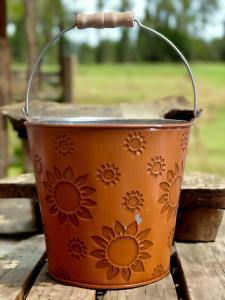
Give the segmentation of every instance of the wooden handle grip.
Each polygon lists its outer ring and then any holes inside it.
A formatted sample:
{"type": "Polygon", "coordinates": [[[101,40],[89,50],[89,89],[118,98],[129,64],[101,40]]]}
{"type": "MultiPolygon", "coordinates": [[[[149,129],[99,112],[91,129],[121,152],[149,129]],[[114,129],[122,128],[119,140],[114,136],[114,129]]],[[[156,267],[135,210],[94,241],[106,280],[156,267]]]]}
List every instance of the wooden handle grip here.
{"type": "Polygon", "coordinates": [[[133,27],[133,21],[134,15],[133,17],[133,12],[129,11],[126,12],[118,13],[105,13],[85,14],[78,14],[76,18],[76,25],[78,29],[93,28],[104,28],[125,27],[133,27]]]}

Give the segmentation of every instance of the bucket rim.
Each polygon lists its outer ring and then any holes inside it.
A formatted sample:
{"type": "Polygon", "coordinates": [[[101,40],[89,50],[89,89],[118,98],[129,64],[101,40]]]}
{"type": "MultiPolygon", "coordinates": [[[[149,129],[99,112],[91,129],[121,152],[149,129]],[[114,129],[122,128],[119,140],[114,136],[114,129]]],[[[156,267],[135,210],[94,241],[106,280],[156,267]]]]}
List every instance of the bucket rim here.
{"type": "Polygon", "coordinates": [[[189,121],[185,120],[167,119],[135,119],[113,118],[85,117],[68,117],[64,118],[60,117],[53,117],[55,118],[45,117],[47,118],[41,117],[42,118],[36,117],[38,118],[33,118],[29,120],[25,121],[25,125],[29,127],[31,126],[40,127],[60,127],[83,128],[102,128],[100,129],[109,128],[122,128],[120,129],[127,128],[165,128],[170,127],[168,128],[190,127],[193,123],[195,119],[189,121]]]}

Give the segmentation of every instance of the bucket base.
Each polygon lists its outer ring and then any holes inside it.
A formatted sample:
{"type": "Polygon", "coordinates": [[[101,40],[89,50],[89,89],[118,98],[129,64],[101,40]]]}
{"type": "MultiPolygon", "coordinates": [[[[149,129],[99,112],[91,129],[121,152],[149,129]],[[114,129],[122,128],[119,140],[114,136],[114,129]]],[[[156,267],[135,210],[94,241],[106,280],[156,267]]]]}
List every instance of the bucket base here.
{"type": "Polygon", "coordinates": [[[171,272],[168,270],[164,273],[159,276],[152,279],[151,280],[138,283],[130,284],[113,285],[101,284],[95,284],[89,283],[91,284],[66,280],[59,278],[53,274],[48,270],[49,275],[54,279],[58,281],[67,285],[80,287],[84,288],[95,289],[122,289],[133,288],[142,286],[150,284],[160,280],[165,277],[171,272]]]}

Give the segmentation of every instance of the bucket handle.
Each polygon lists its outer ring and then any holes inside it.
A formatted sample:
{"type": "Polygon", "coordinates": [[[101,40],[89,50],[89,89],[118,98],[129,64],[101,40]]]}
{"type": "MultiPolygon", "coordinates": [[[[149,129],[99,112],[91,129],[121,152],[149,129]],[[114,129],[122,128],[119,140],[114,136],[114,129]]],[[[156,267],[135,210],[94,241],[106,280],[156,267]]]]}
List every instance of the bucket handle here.
{"type": "Polygon", "coordinates": [[[79,29],[92,28],[97,28],[99,29],[104,28],[127,27],[133,27],[135,22],[141,29],[143,29],[150,32],[164,41],[172,47],[177,53],[183,62],[188,72],[191,81],[194,99],[194,110],[193,108],[194,117],[197,118],[200,113],[197,109],[197,98],[196,85],[194,77],[190,67],[186,59],[179,49],[174,45],[174,43],[167,38],[162,34],[155,30],[142,24],[138,19],[134,17],[133,12],[127,11],[129,12],[117,13],[107,13],[85,14],[77,14],[75,25],[69,27],[65,29],[59,33],[53,38],[49,42],[43,49],[40,54],[37,58],[34,64],[30,75],[28,81],[25,104],[23,110],[26,121],[30,119],[29,98],[33,76],[34,76],[39,65],[43,57],[51,46],[63,35],[67,32],[75,28],[79,29]]]}

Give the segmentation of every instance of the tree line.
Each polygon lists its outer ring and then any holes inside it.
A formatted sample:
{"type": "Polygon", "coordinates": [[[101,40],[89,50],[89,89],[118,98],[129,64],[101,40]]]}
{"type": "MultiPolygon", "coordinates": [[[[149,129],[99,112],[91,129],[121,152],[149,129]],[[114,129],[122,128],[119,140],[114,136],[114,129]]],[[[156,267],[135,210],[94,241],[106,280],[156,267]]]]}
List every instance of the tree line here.
{"type": "MultiPolygon", "coordinates": [[[[197,60],[214,61],[225,60],[225,36],[208,41],[199,34],[203,31],[210,18],[215,11],[220,9],[220,0],[145,0],[145,4],[142,22],[147,26],[152,27],[166,36],[175,43],[188,59],[197,60]]],[[[77,53],[80,62],[84,63],[131,62],[166,61],[174,61],[178,60],[176,53],[166,44],[157,38],[149,34],[142,30],[138,30],[136,36],[132,35],[130,30],[125,29],[121,29],[121,36],[116,42],[108,38],[101,38],[96,46],[92,46],[86,42],[76,44],[66,39],[62,40],[58,48],[53,49],[49,58],[49,62],[56,62],[59,57],[59,53],[70,54],[77,53]]],[[[35,29],[38,48],[42,48],[53,35],[67,25],[74,21],[74,12],[72,12],[65,6],[61,0],[47,1],[41,0],[37,1],[31,0],[10,0],[8,3],[9,22],[13,23],[16,29],[14,34],[10,35],[9,39],[13,56],[20,62],[26,61],[26,45],[24,42],[27,33],[24,29],[25,27],[26,17],[29,12],[26,8],[30,2],[34,2],[35,7],[31,14],[37,14],[31,18],[33,24],[30,25],[35,29]],[[34,20],[36,20],[36,25],[34,25],[34,20]]],[[[119,11],[134,10],[135,0],[122,0],[118,2],[117,9],[119,11]]],[[[96,3],[96,11],[107,11],[107,1],[99,0],[96,3]]],[[[26,28],[30,28],[28,23],[26,28]]]]}

